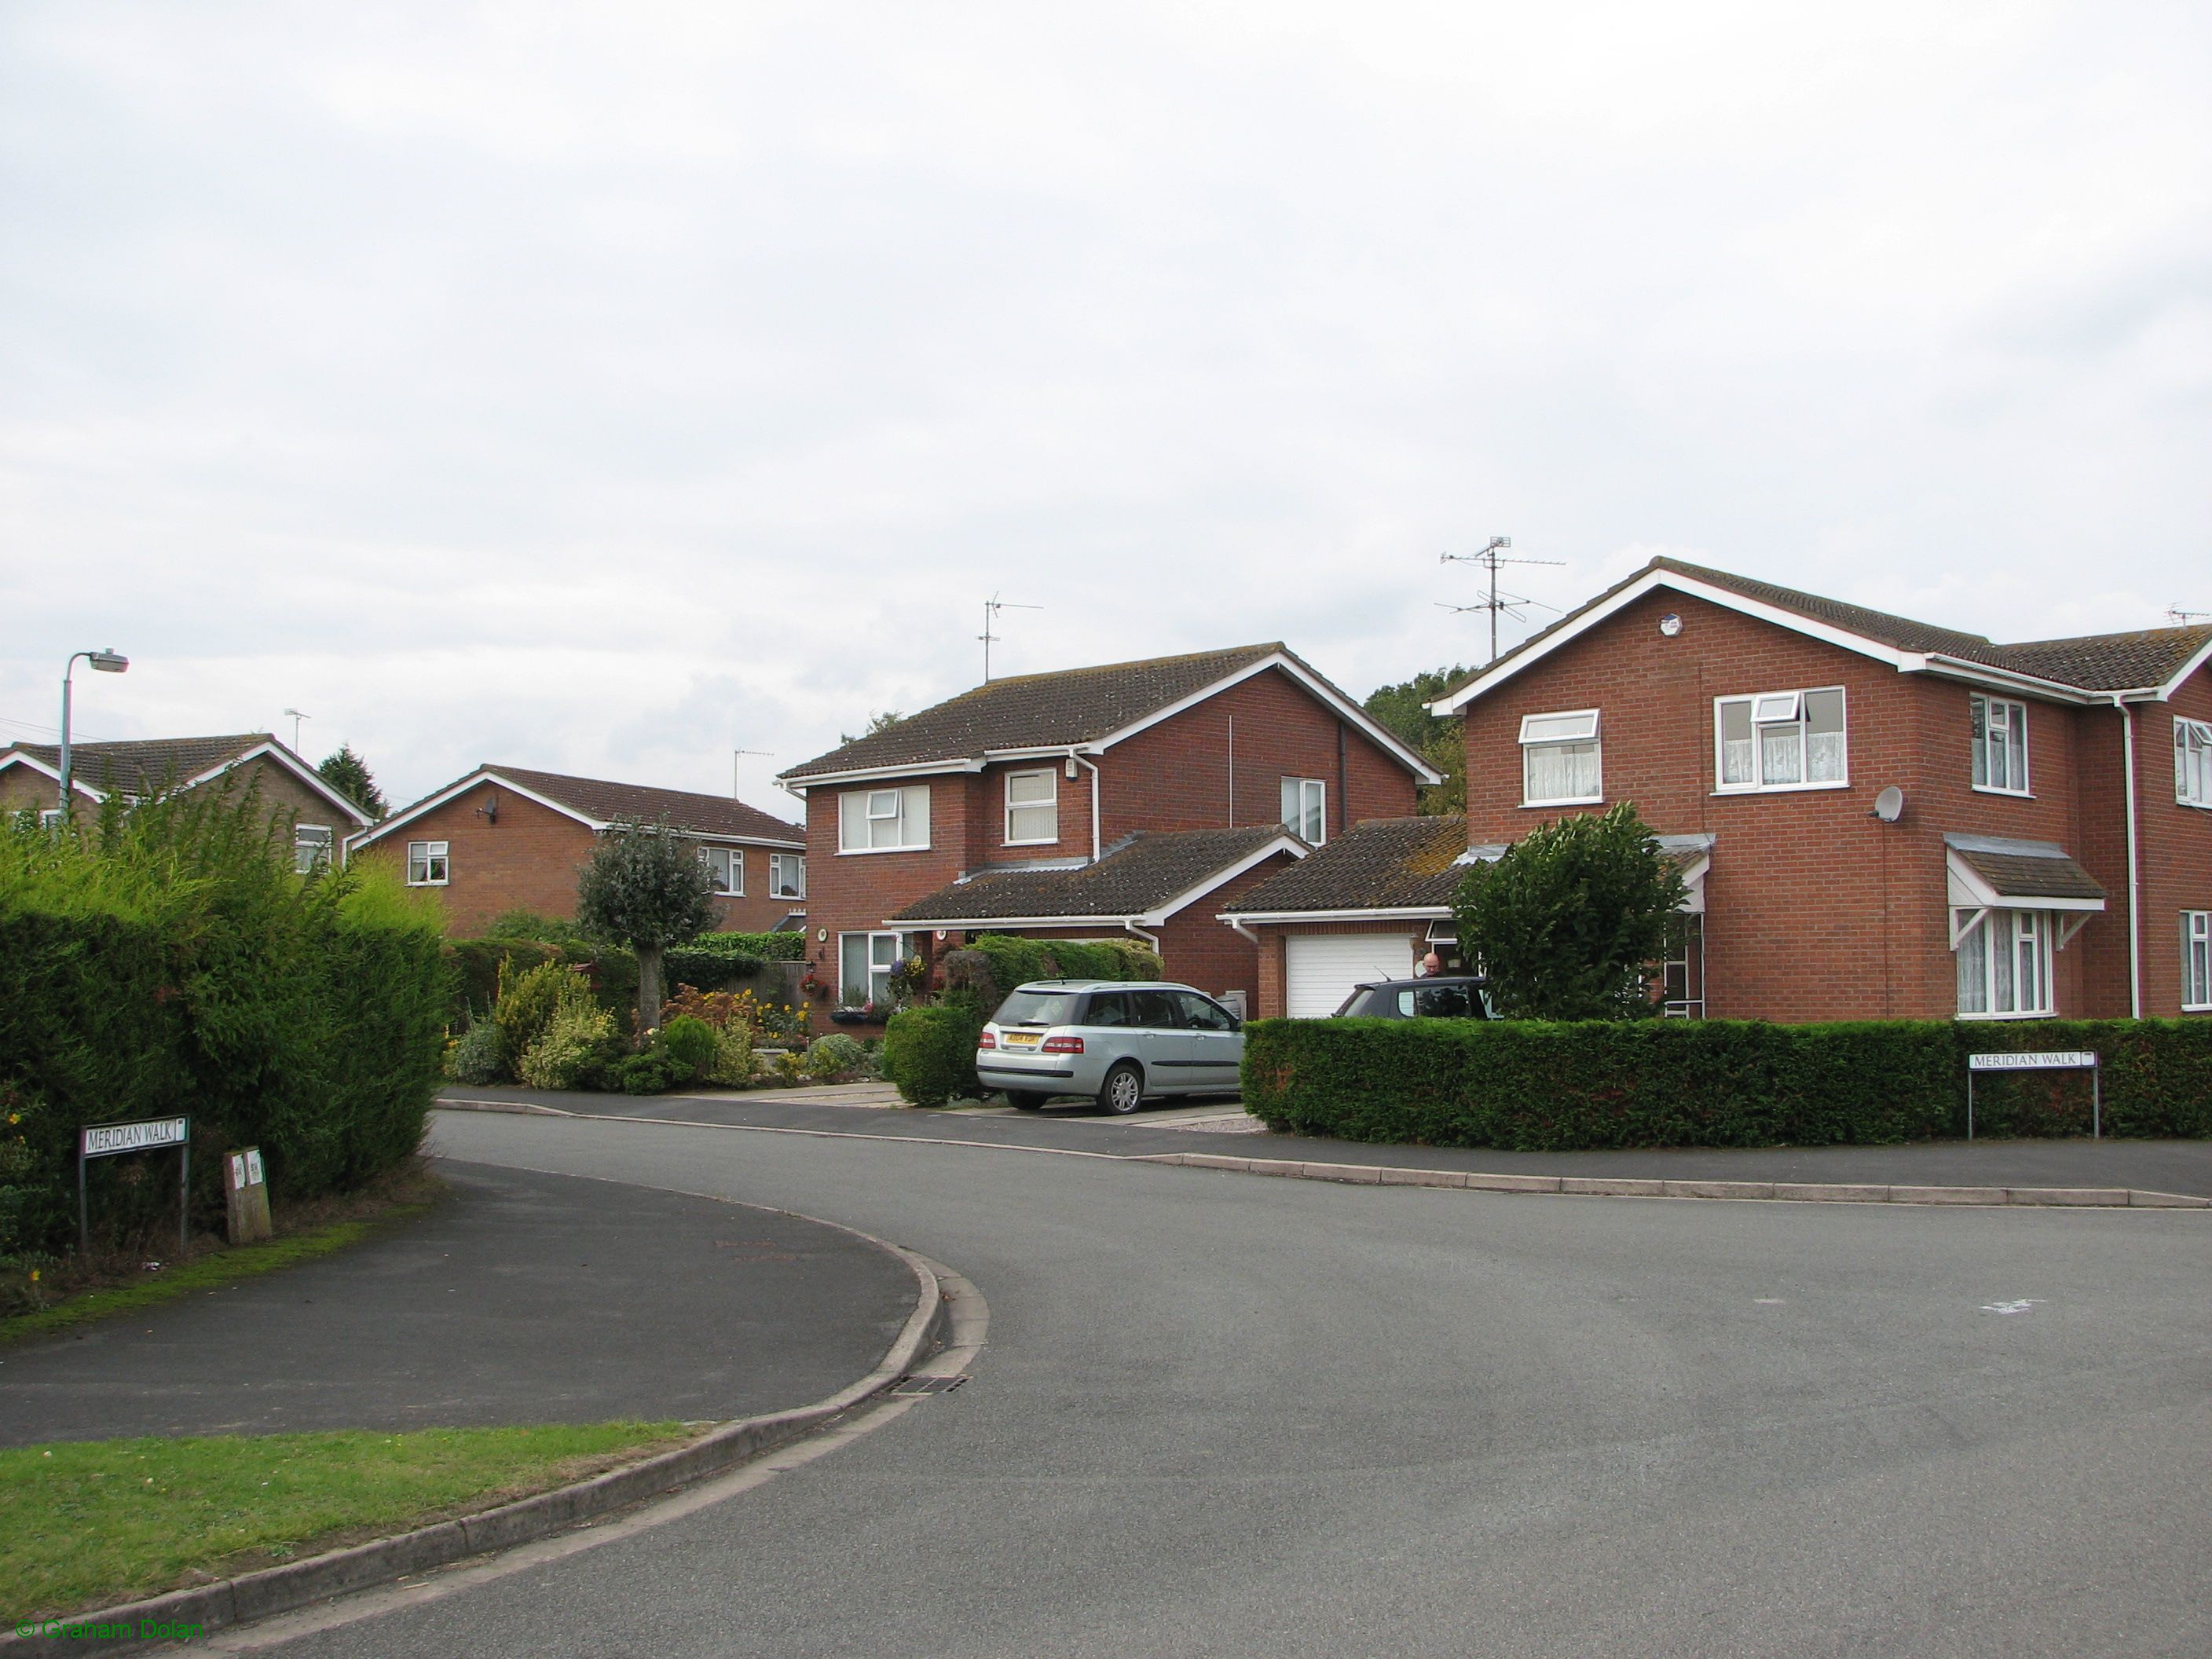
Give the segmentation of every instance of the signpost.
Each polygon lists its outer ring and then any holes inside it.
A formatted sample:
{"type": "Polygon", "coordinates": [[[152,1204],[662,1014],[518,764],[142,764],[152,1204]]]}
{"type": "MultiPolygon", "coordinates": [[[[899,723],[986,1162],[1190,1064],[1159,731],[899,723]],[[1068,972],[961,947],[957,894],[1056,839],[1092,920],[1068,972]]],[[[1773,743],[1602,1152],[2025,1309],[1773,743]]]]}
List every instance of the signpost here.
{"type": "Polygon", "coordinates": [[[2101,1138],[2100,1075],[2098,1054],[2093,1050],[2002,1052],[1968,1055],[1967,1108],[1967,1139],[1974,1139],[1973,1093],[1975,1075],[1985,1072],[2010,1072],[2056,1069],[2089,1069],[2092,1073],[2093,1097],[2093,1138],[2101,1138]]]}
{"type": "Polygon", "coordinates": [[[81,1254],[89,1255],[88,1212],[86,1168],[89,1159],[175,1146],[180,1152],[179,1218],[179,1230],[180,1259],[189,1240],[190,1117],[182,1115],[165,1119],[81,1127],[79,1134],[78,1170],[81,1254]]]}
{"type": "Polygon", "coordinates": [[[230,1153],[224,1164],[224,1176],[229,1242],[235,1244],[268,1238],[273,1231],[263,1160],[257,1146],[230,1153]]]}

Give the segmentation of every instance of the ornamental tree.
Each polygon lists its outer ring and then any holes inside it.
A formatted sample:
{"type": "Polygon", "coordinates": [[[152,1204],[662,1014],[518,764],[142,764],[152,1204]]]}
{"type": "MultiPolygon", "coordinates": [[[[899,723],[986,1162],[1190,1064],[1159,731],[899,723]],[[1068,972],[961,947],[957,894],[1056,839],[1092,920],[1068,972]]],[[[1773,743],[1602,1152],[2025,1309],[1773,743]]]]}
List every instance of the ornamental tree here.
{"type": "Polygon", "coordinates": [[[1667,926],[1686,896],[1683,883],[1632,804],[1624,802],[1603,814],[1574,816],[1536,829],[1495,860],[1474,866],[1455,897],[1462,951],[1489,975],[1493,1002],[1506,1018],[1558,1019],[1627,1019],[1655,1012],[1650,983],[1663,949],[1667,926]]]}
{"type": "Polygon", "coordinates": [[[388,805],[363,759],[348,744],[325,759],[317,769],[319,777],[374,819],[380,821],[388,814],[388,805]]]}
{"type": "Polygon", "coordinates": [[[639,964],[638,1000],[642,1028],[658,1027],[662,998],[662,962],[665,948],[695,939],[714,923],[713,881],[693,842],[674,832],[665,817],[653,825],[634,821],[617,822],[599,837],[578,878],[577,924],[588,934],[633,949],[639,964]]]}

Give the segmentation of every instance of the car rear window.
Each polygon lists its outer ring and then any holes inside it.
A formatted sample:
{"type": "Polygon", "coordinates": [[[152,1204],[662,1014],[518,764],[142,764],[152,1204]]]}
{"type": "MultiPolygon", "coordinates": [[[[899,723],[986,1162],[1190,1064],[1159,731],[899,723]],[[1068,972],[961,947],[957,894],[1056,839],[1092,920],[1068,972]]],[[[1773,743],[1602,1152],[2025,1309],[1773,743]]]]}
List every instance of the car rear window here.
{"type": "Polygon", "coordinates": [[[1045,993],[1018,990],[1006,997],[994,1018],[1001,1026],[1056,1026],[1070,1024],[1075,999],[1073,994],[1061,992],[1045,993]]]}

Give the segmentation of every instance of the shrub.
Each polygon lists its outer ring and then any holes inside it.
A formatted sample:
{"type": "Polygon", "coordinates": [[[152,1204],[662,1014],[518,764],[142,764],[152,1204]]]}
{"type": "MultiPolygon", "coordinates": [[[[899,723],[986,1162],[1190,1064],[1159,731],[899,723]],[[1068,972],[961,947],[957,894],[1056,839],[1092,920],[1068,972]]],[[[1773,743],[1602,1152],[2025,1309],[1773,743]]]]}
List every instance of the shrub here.
{"type": "Polygon", "coordinates": [[[573,995],[557,1006],[542,1034],[523,1054],[517,1069],[520,1081],[531,1087],[552,1090],[589,1089],[599,1085],[608,1066],[620,1060],[620,1048],[612,1016],[582,995],[573,995]]]}
{"type": "Polygon", "coordinates": [[[495,1022],[488,1018],[473,1021],[447,1052],[445,1066],[446,1075],[453,1081],[471,1085],[495,1084],[506,1077],[501,1063],[501,1034],[495,1022]]]}
{"type": "Polygon", "coordinates": [[[521,1059],[542,1037],[561,1008],[591,1002],[589,987],[578,972],[558,959],[544,961],[503,984],[491,1013],[500,1034],[500,1059],[503,1073],[520,1077],[521,1059]]]}
{"type": "Polygon", "coordinates": [[[712,880],[692,842],[674,831],[665,817],[656,823],[619,820],[599,836],[578,877],[577,923],[587,934],[623,945],[635,953],[639,969],[638,1006],[642,1024],[649,1029],[659,1024],[663,957],[666,948],[695,939],[712,921],[712,880]]]}
{"type": "MultiPolygon", "coordinates": [[[[1544,1151],[1605,1147],[1877,1144],[1964,1134],[1966,1054],[2002,1049],[2084,1047],[2103,1055],[2104,1127],[2115,1134],[2212,1137],[2212,1023],[2172,1020],[2038,1022],[2031,1028],[1972,1023],[1897,1021],[1795,1025],[1727,1021],[1547,1022],[1349,1020],[1255,1022],[1247,1026],[1243,1079],[1246,1106],[1273,1128],[1360,1140],[1544,1151]]],[[[2088,1128],[2088,1084],[2078,1073],[1984,1075],[1976,1085],[1976,1133],[1988,1136],[2075,1134],[2088,1128]]]]}
{"type": "Polygon", "coordinates": [[[750,1080],[753,1066],[751,1027],[742,1022],[734,1021],[715,1030],[715,1051],[712,1060],[702,1074],[708,1081],[729,1086],[742,1086],[750,1080]]]}
{"type": "Polygon", "coordinates": [[[718,932],[703,933],[687,943],[690,951],[751,957],[758,960],[799,962],[805,958],[805,934],[799,931],[771,933],[718,932]]]}
{"type": "Polygon", "coordinates": [[[975,1097],[981,1093],[975,1069],[975,1044],[984,1021],[972,1007],[943,1004],[903,1009],[891,1016],[886,1025],[883,1051],[884,1075],[896,1084],[904,1099],[917,1106],[939,1107],[957,1097],[975,1097]]]}
{"type": "Polygon", "coordinates": [[[986,1008],[993,1008],[1017,987],[1030,981],[1059,978],[1113,980],[1158,979],[1164,975],[1159,957],[1136,940],[1083,941],[986,934],[972,939],[965,951],[950,953],[945,959],[947,988],[969,988],[986,1008]],[[973,958],[981,957],[983,967],[978,968],[973,958]]]}
{"type": "Polygon", "coordinates": [[[717,1050],[716,1033],[712,1026],[694,1016],[679,1015],[666,1021],[659,1030],[658,1043],[664,1051],[692,1067],[695,1073],[703,1073],[714,1062],[717,1050]]]}
{"type": "Polygon", "coordinates": [[[588,952],[589,942],[573,921],[519,908],[503,912],[484,928],[483,939],[501,942],[529,942],[588,952]]]}
{"type": "Polygon", "coordinates": [[[805,1068],[809,1075],[817,1078],[827,1078],[862,1068],[867,1057],[860,1043],[850,1036],[842,1033],[830,1033],[814,1040],[806,1052],[805,1068]]]}
{"type": "Polygon", "coordinates": [[[654,1095],[694,1078],[694,1068],[665,1050],[657,1048],[624,1058],[612,1071],[613,1079],[622,1091],[633,1095],[654,1095]]]}

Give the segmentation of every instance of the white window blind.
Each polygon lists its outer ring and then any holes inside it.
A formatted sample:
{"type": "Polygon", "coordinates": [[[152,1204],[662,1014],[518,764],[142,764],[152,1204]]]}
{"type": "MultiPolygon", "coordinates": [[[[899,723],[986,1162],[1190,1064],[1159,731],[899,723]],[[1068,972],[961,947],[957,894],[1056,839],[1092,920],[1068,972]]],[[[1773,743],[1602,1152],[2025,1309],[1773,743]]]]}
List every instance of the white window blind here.
{"type": "Polygon", "coordinates": [[[1534,805],[1595,802],[1602,799],[1601,759],[1598,732],[1599,711],[1594,709],[1525,715],[1519,733],[1523,753],[1524,805],[1534,805]]]}
{"type": "Polygon", "coordinates": [[[840,851],[847,852],[927,848],[930,843],[929,787],[919,785],[881,789],[859,789],[846,793],[840,799],[840,851]]]}
{"type": "Polygon", "coordinates": [[[1011,845],[1056,842],[1059,835],[1056,799],[1057,774],[1049,769],[1007,774],[1006,780],[1006,842],[1011,845]]]}

